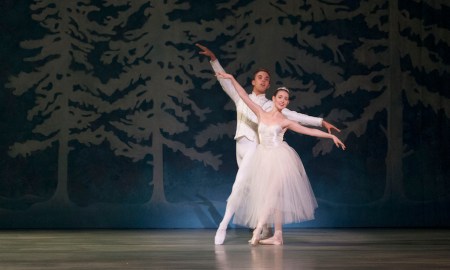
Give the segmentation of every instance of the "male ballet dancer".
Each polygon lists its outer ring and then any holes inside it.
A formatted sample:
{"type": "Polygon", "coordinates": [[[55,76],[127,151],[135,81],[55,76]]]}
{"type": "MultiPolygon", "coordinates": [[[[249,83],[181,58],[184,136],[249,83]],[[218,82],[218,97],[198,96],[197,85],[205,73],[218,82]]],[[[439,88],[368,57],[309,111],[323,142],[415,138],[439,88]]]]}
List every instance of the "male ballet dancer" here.
{"type": "MultiPolygon", "coordinates": [[[[246,178],[246,164],[254,151],[258,143],[257,126],[257,117],[242,100],[231,82],[232,81],[218,78],[223,89],[226,93],[235,103],[237,112],[237,124],[235,136],[236,146],[236,157],[239,170],[232,188],[231,197],[234,191],[244,187],[242,183],[246,178]]],[[[264,69],[260,69],[255,72],[252,82],[253,89],[249,97],[266,111],[272,110],[273,101],[267,99],[265,95],[266,90],[270,87],[270,75],[268,71],[264,69]]],[[[339,132],[341,131],[333,125],[327,122],[321,118],[313,117],[286,109],[281,112],[289,119],[298,122],[303,125],[319,127],[323,126],[330,134],[333,129],[339,132]]],[[[238,206],[227,204],[224,216],[216,232],[215,239],[215,244],[219,245],[223,244],[225,238],[228,225],[238,206]]],[[[209,57],[211,65],[215,73],[220,72],[225,72],[214,53],[204,46],[200,44],[195,45],[202,50],[198,53],[209,57]]],[[[270,233],[266,225],[263,229],[261,239],[269,237],[270,233]]]]}

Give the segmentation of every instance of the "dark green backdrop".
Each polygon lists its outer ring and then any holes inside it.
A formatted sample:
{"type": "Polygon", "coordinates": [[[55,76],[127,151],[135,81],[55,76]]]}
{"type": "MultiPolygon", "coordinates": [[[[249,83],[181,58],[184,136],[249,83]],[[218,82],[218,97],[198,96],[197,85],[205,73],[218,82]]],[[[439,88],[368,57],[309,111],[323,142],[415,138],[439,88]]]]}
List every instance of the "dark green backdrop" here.
{"type": "Polygon", "coordinates": [[[214,51],[227,71],[234,74],[249,90],[252,71],[261,66],[272,71],[272,85],[269,96],[276,86],[284,85],[293,90],[294,97],[289,109],[324,118],[343,130],[339,135],[349,148],[345,151],[336,150],[329,142],[291,133],[285,137],[301,156],[319,204],[315,220],[292,226],[335,227],[449,226],[450,222],[450,93],[449,89],[450,37],[450,4],[445,1],[393,0],[343,1],[258,1],[254,0],[216,1],[171,1],[5,0],[0,2],[0,73],[0,228],[214,228],[219,222],[237,170],[233,137],[236,116],[233,104],[220,88],[205,57],[199,55],[194,43],[199,42],[214,51]]]}

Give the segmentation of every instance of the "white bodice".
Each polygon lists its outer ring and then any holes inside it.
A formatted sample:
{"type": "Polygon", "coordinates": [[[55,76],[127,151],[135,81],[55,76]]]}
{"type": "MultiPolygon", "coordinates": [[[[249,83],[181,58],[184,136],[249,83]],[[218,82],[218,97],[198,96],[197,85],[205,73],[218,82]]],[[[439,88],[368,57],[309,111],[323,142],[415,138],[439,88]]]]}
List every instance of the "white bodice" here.
{"type": "Polygon", "coordinates": [[[269,125],[263,123],[259,123],[258,128],[259,140],[261,145],[268,146],[277,146],[283,142],[284,134],[286,129],[282,129],[281,126],[275,124],[269,125]]]}

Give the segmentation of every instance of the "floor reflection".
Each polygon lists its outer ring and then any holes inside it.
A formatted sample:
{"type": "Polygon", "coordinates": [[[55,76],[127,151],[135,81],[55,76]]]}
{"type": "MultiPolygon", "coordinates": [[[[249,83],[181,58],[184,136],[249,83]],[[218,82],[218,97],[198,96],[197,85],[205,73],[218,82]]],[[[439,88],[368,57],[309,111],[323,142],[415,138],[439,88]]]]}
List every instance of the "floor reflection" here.
{"type": "Polygon", "coordinates": [[[230,230],[224,246],[213,245],[214,230],[57,230],[0,230],[0,269],[17,270],[53,269],[64,270],[87,269],[91,270],[156,269],[283,269],[309,270],[316,269],[348,270],[399,269],[417,270],[428,269],[450,269],[450,229],[296,229],[284,230],[285,245],[281,246],[262,246],[252,247],[246,242],[250,237],[248,230],[230,230]]]}
{"type": "Polygon", "coordinates": [[[240,269],[292,269],[309,270],[313,269],[311,258],[305,258],[305,264],[303,264],[301,259],[305,255],[299,254],[292,257],[292,253],[288,258],[284,256],[285,250],[284,246],[261,245],[253,247],[249,245],[245,246],[242,246],[242,249],[237,249],[235,245],[220,245],[215,247],[215,252],[216,268],[219,269],[231,270],[240,269]]]}

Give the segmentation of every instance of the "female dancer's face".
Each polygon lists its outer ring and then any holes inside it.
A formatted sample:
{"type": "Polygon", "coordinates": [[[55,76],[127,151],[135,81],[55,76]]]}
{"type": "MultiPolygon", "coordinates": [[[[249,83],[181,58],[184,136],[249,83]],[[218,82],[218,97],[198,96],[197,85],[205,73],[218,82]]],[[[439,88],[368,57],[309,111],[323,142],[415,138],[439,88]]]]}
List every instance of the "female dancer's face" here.
{"type": "Polygon", "coordinates": [[[285,91],[277,91],[276,95],[272,97],[272,100],[277,108],[277,109],[281,111],[282,109],[286,108],[289,103],[289,94],[285,91]]]}

